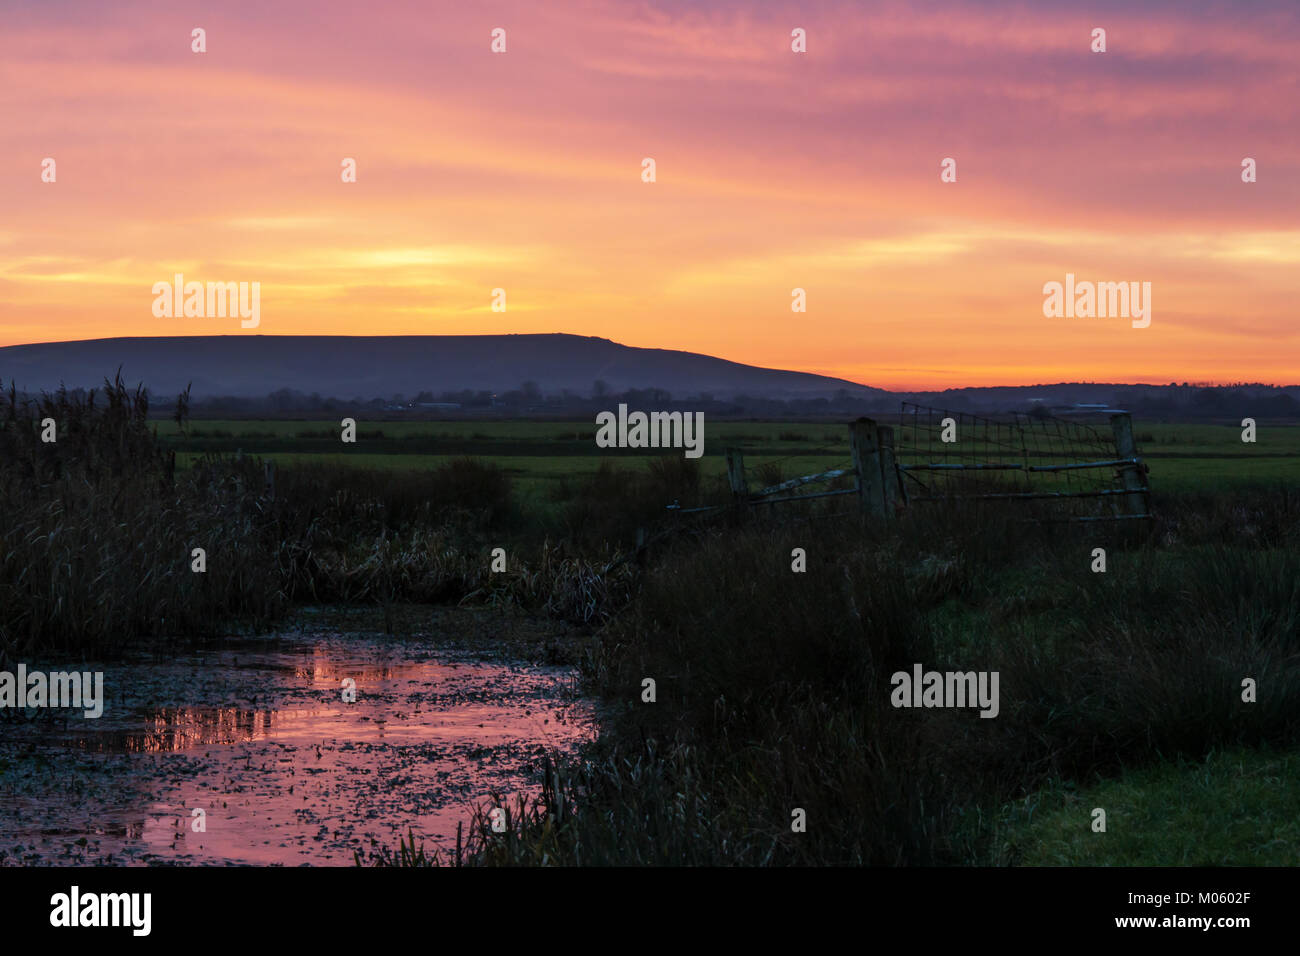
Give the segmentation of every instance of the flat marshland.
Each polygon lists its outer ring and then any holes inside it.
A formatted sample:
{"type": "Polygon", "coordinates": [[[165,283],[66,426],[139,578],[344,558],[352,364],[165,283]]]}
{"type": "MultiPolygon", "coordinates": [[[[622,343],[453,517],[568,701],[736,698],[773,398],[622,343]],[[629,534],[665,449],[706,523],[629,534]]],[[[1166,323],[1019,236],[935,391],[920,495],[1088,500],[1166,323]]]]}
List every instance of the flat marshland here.
{"type": "MultiPolygon", "coordinates": [[[[1141,454],[1149,462],[1155,518],[1138,526],[1030,524],[1011,505],[914,507],[887,526],[861,521],[849,495],[740,519],[674,516],[665,509],[728,501],[722,449],[741,446],[756,480],[769,482],[845,464],[851,456],[843,423],[709,422],[704,457],[596,453],[591,423],[358,421],[358,442],[344,446],[328,421],[153,421],[137,396],[117,386],[92,407],[64,396],[1,410],[0,465],[9,493],[0,506],[0,662],[105,660],[150,645],[189,654],[194,640],[266,633],[319,608],[366,608],[380,623],[368,651],[415,639],[452,606],[553,634],[520,652],[536,666],[568,664],[602,716],[595,738],[530,760],[531,788],[483,781],[495,794],[463,809],[467,838],[458,845],[424,839],[424,808],[386,801],[387,832],[412,831],[414,838],[357,849],[365,862],[512,864],[1279,864],[1300,860],[1300,427],[1261,423],[1257,444],[1242,444],[1239,428],[1135,422],[1141,454]],[[933,671],[998,671],[999,716],[983,720],[975,709],[892,707],[890,676],[919,664],[933,671]],[[654,540],[640,560],[626,560],[640,527],[654,540]],[[43,417],[61,423],[57,445],[38,440],[43,417]],[[506,807],[506,832],[493,831],[487,812],[506,807]],[[1092,832],[1093,809],[1106,809],[1106,833],[1092,832]],[[206,571],[192,571],[193,548],[205,549],[206,571]],[[1106,572],[1092,571],[1095,548],[1106,549],[1106,572]],[[794,549],[806,551],[807,571],[792,571],[794,549]]],[[[11,748],[0,751],[0,792],[35,759],[11,748]]]]}

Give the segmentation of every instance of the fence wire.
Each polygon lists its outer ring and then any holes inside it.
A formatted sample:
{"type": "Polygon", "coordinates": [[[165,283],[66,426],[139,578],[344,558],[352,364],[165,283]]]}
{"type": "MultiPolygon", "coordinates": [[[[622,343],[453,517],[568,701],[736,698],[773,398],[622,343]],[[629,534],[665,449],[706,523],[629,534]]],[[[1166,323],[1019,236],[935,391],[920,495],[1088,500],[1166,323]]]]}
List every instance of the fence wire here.
{"type": "Polygon", "coordinates": [[[1024,503],[1031,512],[1078,519],[1093,519],[1132,516],[1124,506],[1125,497],[1133,492],[1123,484],[1121,462],[1111,426],[1041,414],[1012,413],[995,419],[904,402],[895,436],[895,453],[908,503],[965,499],[1024,503]]]}

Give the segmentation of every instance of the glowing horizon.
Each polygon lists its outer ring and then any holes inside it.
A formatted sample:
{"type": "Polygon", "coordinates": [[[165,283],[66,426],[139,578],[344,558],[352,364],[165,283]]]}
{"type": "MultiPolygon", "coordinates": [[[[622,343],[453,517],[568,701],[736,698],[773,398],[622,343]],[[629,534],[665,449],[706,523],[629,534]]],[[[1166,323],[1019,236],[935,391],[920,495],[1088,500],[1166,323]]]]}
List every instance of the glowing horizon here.
{"type": "Polygon", "coordinates": [[[1299,10],[1284,4],[1257,4],[1245,15],[1211,5],[1101,3],[1084,14],[1061,2],[989,9],[980,2],[778,5],[585,2],[550,6],[504,3],[487,12],[398,2],[378,12],[339,2],[279,5],[122,2],[110,8],[75,0],[6,9],[0,49],[6,122],[0,136],[0,345],[127,336],[567,333],[821,374],[897,391],[1078,381],[1166,384],[1171,381],[1296,384],[1300,341],[1294,305],[1300,254],[1299,10]],[[1151,282],[1154,314],[1149,329],[1115,318],[1044,318],[1042,286],[1069,273],[1088,280],[1151,282]],[[152,286],[179,273],[199,281],[261,283],[261,325],[241,333],[237,319],[154,317],[152,286]],[[806,29],[808,53],[791,53],[790,29],[806,29]],[[492,28],[507,29],[507,53],[489,51],[492,28]],[[791,313],[791,289],[806,289],[808,313],[791,313]],[[1090,52],[1090,31],[1107,29],[1107,53],[1090,52]],[[339,181],[344,157],[357,159],[357,183],[339,181]],[[940,182],[942,158],[957,159],[957,182],[940,182]],[[207,53],[190,52],[192,28],[206,29],[207,53]],[[1258,162],[1258,183],[1241,182],[1242,158],[1258,162]],[[57,182],[41,183],[42,158],[57,160],[57,182]],[[642,157],[655,158],[657,182],[641,182],[642,157]],[[507,290],[507,312],[492,312],[492,289],[507,290]]]}

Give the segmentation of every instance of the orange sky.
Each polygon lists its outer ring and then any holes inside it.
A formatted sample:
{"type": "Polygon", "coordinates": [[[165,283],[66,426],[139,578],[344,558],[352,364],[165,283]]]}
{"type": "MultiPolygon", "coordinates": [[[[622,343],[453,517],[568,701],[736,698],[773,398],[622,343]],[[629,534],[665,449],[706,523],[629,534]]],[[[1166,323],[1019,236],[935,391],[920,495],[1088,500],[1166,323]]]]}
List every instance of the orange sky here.
{"type": "Polygon", "coordinates": [[[1067,381],[1300,381],[1296,296],[1300,262],[1300,7],[1292,2],[1227,9],[1198,3],[1108,4],[871,3],[748,4],[593,2],[450,4],[64,2],[6,3],[0,16],[0,345],[123,335],[239,334],[238,319],[153,317],[151,286],[182,272],[188,280],[261,282],[261,334],[568,332],[845,377],[879,387],[909,389],[1067,381]],[[1152,325],[1135,330],[1125,318],[1044,318],[1042,285],[1070,272],[1085,280],[1152,282],[1152,325]],[[489,52],[491,29],[507,29],[507,53],[489,52]],[[1107,53],[1089,52],[1094,26],[1107,28],[1107,53]],[[790,52],[792,28],[807,29],[808,53],[790,52]],[[342,158],[357,159],[358,183],[340,182],[342,158]],[[1241,183],[1242,157],[1257,160],[1259,182],[1241,183]],[[942,158],[957,159],[957,183],[939,181],[942,158]],[[189,51],[193,27],[206,29],[208,53],[189,51]],[[791,313],[792,288],[807,290],[808,313],[791,313]],[[657,183],[641,182],[641,158],[657,160],[657,183]],[[57,160],[57,183],[41,183],[42,158],[57,160]],[[492,288],[507,290],[507,312],[490,311],[492,288]]]}

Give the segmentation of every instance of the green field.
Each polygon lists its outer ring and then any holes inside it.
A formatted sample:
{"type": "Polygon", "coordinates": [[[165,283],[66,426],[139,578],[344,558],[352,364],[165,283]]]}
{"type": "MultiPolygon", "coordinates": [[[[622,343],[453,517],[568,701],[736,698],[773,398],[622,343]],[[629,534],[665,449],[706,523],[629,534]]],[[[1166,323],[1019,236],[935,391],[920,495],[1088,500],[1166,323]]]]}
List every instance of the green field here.
{"type": "MultiPolygon", "coordinates": [[[[358,421],[358,441],[342,445],[338,427],[330,422],[305,420],[212,421],[193,421],[183,436],[173,422],[159,422],[158,431],[185,464],[204,452],[239,452],[271,458],[284,467],[305,462],[349,463],[364,468],[412,470],[429,469],[465,454],[490,460],[509,474],[522,500],[544,501],[555,495],[562,480],[586,478],[611,459],[629,467],[642,467],[655,453],[596,449],[592,422],[512,421],[358,421]]],[[[1147,425],[1139,420],[1133,423],[1140,454],[1148,462],[1153,493],[1212,490],[1300,481],[1300,425],[1264,425],[1258,429],[1256,443],[1242,443],[1239,427],[1214,425],[1147,425]]],[[[725,475],[724,452],[727,447],[742,448],[748,468],[771,467],[783,478],[827,470],[849,464],[848,430],[844,424],[730,421],[706,425],[704,455],[701,464],[705,478],[725,475]]]]}
{"type": "Polygon", "coordinates": [[[1300,754],[1235,748],[1209,754],[1204,761],[1166,761],[1079,789],[1059,783],[1007,808],[997,844],[998,864],[1088,866],[1236,866],[1247,860],[1253,865],[1293,866],[1300,837],[1300,754]],[[1107,830],[1102,834],[1091,829],[1095,807],[1107,812],[1107,830]]]}

